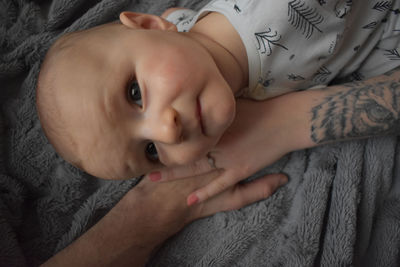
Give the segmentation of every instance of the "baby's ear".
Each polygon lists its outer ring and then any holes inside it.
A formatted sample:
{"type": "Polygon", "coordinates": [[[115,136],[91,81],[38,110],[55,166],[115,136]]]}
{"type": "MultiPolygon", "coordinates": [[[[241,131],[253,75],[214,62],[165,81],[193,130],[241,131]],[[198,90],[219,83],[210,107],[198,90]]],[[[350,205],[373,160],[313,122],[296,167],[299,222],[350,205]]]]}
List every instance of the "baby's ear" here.
{"type": "Polygon", "coordinates": [[[176,25],[158,16],[149,14],[130,12],[126,11],[121,13],[119,17],[122,24],[130,28],[135,29],[153,29],[164,30],[177,31],[176,25]]]}

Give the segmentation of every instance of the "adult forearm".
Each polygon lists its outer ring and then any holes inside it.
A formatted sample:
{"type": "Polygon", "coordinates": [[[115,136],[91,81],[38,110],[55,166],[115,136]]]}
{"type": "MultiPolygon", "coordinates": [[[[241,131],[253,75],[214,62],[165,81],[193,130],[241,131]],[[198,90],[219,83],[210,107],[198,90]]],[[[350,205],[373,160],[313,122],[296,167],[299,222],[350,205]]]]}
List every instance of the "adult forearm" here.
{"type": "Polygon", "coordinates": [[[349,83],[340,86],[336,86],[335,90],[322,99],[318,104],[312,107],[311,130],[311,138],[316,143],[321,143],[339,140],[391,134],[398,134],[400,127],[399,121],[400,109],[400,70],[394,70],[387,74],[364,81],[349,83]]]}
{"type": "Polygon", "coordinates": [[[46,262],[42,266],[83,266],[87,267],[92,266],[143,266],[147,260],[154,247],[158,244],[151,234],[143,223],[140,217],[140,207],[133,209],[135,204],[128,193],[106,216],[73,243],[46,262]],[[137,215],[131,216],[137,211],[137,215]]]}
{"type": "MultiPolygon", "coordinates": [[[[400,72],[396,70],[384,75],[365,81],[355,82],[342,85],[329,86],[321,89],[312,89],[291,93],[263,101],[253,101],[245,99],[237,99],[236,116],[234,121],[221,138],[215,148],[209,152],[209,158],[223,173],[212,183],[190,195],[189,200],[193,197],[201,202],[255,173],[264,167],[270,165],[286,154],[293,151],[312,147],[324,143],[389,134],[397,134],[400,129],[399,123],[400,107],[400,72]]],[[[209,164],[194,164],[175,170],[163,172],[162,176],[165,181],[179,177],[170,173],[182,173],[195,175],[210,170],[209,164]]]]}
{"type": "Polygon", "coordinates": [[[363,81],[352,82],[341,85],[330,86],[322,89],[298,92],[284,96],[273,100],[280,106],[281,112],[286,113],[289,123],[287,126],[291,129],[290,134],[298,140],[297,144],[292,144],[293,148],[298,149],[310,147],[321,144],[343,140],[393,134],[398,134],[400,129],[400,71],[397,69],[386,74],[363,81]]]}

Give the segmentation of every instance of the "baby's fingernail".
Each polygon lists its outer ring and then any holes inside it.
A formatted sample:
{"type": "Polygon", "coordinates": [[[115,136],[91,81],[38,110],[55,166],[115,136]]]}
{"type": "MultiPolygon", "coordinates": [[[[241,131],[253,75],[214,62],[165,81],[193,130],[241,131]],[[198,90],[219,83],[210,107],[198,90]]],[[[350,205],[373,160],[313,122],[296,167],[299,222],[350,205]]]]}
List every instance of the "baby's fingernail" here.
{"type": "Polygon", "coordinates": [[[279,181],[279,186],[281,186],[285,185],[288,181],[288,180],[287,176],[283,175],[283,177],[282,175],[279,181]]]}
{"type": "Polygon", "coordinates": [[[199,201],[198,197],[194,194],[193,194],[189,196],[187,200],[187,205],[189,206],[193,205],[199,201]]]}
{"type": "Polygon", "coordinates": [[[154,182],[161,180],[161,173],[157,171],[157,172],[148,173],[150,174],[148,175],[150,180],[154,182]]]}

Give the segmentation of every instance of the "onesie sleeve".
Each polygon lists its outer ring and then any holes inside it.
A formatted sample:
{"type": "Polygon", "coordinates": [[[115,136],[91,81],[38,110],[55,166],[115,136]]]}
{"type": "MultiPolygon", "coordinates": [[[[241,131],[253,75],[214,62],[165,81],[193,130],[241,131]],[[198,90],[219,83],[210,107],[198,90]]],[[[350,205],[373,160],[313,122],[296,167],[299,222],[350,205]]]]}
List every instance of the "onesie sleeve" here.
{"type": "Polygon", "coordinates": [[[179,9],[170,13],[165,19],[176,25],[179,32],[187,32],[192,27],[191,23],[194,17],[196,16],[197,12],[193,10],[184,8],[185,9],[179,9]]]}

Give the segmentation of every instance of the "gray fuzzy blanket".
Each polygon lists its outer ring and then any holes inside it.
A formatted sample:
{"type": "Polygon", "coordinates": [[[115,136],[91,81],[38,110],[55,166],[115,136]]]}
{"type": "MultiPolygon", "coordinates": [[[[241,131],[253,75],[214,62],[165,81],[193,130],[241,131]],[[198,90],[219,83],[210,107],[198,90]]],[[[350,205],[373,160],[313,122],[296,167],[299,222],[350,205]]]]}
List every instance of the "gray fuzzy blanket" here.
{"type": "MultiPolygon", "coordinates": [[[[398,266],[400,257],[400,173],[399,143],[397,137],[391,136],[325,146],[290,154],[262,172],[286,172],[290,177],[290,182],[270,198],[237,211],[225,212],[194,222],[164,244],[149,262],[149,266],[348,266],[398,266]]],[[[70,166],[57,156],[42,133],[35,109],[35,85],[40,63],[51,43],[62,33],[90,27],[116,19],[120,11],[128,9],[136,11],[159,14],[168,7],[183,6],[199,9],[207,1],[105,0],[0,0],[0,205],[0,266],[37,266],[76,239],[104,215],[136,182],[135,178],[129,181],[107,181],[96,179],[70,166]]]]}

